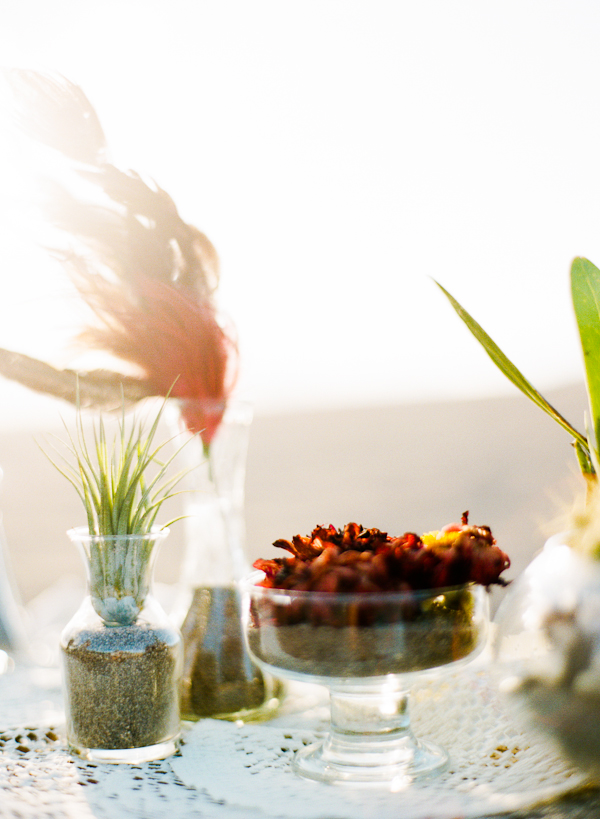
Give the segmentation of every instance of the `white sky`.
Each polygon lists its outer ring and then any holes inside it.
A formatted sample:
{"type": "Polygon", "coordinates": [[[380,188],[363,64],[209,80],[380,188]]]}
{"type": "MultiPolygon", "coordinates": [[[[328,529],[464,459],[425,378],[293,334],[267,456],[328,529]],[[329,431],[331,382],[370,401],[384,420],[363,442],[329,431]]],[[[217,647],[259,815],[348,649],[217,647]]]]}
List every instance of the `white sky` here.
{"type": "MultiPolygon", "coordinates": [[[[600,5],[594,0],[504,0],[500,2],[450,0],[291,0],[105,0],[101,3],[78,0],[3,0],[0,18],[0,63],[59,71],[81,85],[99,113],[117,163],[154,177],[174,198],[184,218],[208,233],[222,259],[221,306],[237,325],[242,351],[242,387],[261,410],[482,395],[512,390],[464,328],[429,278],[436,277],[467,307],[536,386],[543,388],[582,378],[582,367],[569,293],[569,266],[574,255],[585,255],[600,266],[600,5]]],[[[73,323],[58,274],[13,230],[4,235],[4,264],[0,271],[0,344],[49,357],[62,330],[73,323]]],[[[22,394],[0,381],[0,400],[8,413],[22,394]]],[[[20,181],[5,161],[5,194],[20,181]]]]}

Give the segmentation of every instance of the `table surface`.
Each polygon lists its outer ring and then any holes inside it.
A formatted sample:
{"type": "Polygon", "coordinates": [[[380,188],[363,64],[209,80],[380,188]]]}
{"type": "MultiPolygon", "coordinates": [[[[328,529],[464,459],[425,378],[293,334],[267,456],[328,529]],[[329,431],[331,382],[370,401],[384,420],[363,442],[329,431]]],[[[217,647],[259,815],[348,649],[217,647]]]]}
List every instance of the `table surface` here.
{"type": "MultiPolygon", "coordinates": [[[[13,670],[0,676],[0,816],[15,819],[73,817],[146,819],[163,818],[167,804],[171,819],[262,819],[266,817],[296,817],[310,819],[398,818],[441,819],[499,817],[518,819],[581,819],[600,815],[600,791],[588,788],[541,805],[514,810],[474,812],[474,804],[454,813],[452,804],[445,805],[432,783],[432,807],[425,812],[402,794],[383,794],[306,783],[306,793],[296,790],[305,784],[290,772],[262,769],[253,781],[256,792],[248,802],[248,785],[239,778],[233,754],[224,749],[222,762],[215,761],[210,742],[236,743],[240,734],[235,724],[210,720],[184,726],[184,743],[176,757],[138,765],[93,765],[68,754],[62,729],[62,700],[59,671],[53,666],[44,668],[18,663],[13,670]],[[215,774],[219,764],[231,768],[231,776],[219,792],[215,774]],[[197,753],[196,784],[186,774],[185,762],[192,754],[197,753]],[[278,786],[285,775],[286,789],[278,786]]],[[[307,732],[300,728],[314,707],[323,709],[323,694],[316,695],[316,686],[293,690],[281,715],[269,723],[246,727],[251,749],[245,752],[259,758],[262,752],[261,737],[278,730],[285,730],[284,736],[297,739],[307,732]]]]}
{"type": "Polygon", "coordinates": [[[600,791],[585,786],[583,775],[566,765],[559,756],[519,733],[496,703],[484,658],[450,675],[415,687],[411,710],[416,733],[438,742],[450,751],[453,769],[419,788],[393,794],[327,786],[303,781],[290,772],[290,762],[295,748],[322,734],[329,720],[326,690],[316,686],[292,686],[281,710],[267,723],[244,726],[214,719],[185,724],[181,750],[171,759],[137,765],[92,765],[70,754],[64,740],[62,695],[56,645],[66,612],[82,592],[63,583],[51,588],[39,607],[28,607],[29,635],[36,635],[26,656],[14,656],[14,666],[0,676],[0,816],[14,819],[74,817],[78,819],[163,819],[167,803],[171,819],[355,819],[478,819],[503,816],[512,819],[576,819],[600,815],[600,791]]]}

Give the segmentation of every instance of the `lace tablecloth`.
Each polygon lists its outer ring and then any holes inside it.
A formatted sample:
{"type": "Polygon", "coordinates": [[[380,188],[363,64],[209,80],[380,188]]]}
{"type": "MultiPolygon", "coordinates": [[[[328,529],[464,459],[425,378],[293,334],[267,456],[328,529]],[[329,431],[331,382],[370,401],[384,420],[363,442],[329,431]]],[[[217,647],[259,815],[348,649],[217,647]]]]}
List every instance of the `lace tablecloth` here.
{"type": "Polygon", "coordinates": [[[505,714],[488,683],[485,670],[465,670],[415,688],[411,713],[416,733],[443,744],[452,754],[448,771],[429,782],[390,794],[380,790],[356,790],[303,781],[289,770],[293,751],[320,735],[327,727],[328,709],[323,689],[308,686],[293,688],[280,714],[268,723],[241,725],[209,719],[185,726],[180,754],[167,760],[139,765],[90,765],[70,755],[64,745],[58,672],[54,669],[18,668],[0,677],[0,816],[12,819],[90,817],[113,819],[163,819],[167,810],[171,819],[257,819],[267,817],[316,819],[451,819],[487,816],[528,806],[578,788],[585,779],[539,741],[520,733],[505,714]]]}

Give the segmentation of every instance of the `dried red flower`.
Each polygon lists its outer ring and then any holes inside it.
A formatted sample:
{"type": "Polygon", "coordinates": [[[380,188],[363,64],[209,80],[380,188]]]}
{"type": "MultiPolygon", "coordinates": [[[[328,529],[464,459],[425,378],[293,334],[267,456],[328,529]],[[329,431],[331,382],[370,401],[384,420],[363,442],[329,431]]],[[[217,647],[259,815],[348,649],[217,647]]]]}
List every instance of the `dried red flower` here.
{"type": "Polygon", "coordinates": [[[273,544],[290,552],[292,557],[255,560],[254,567],[265,572],[265,579],[259,584],[265,587],[307,591],[350,592],[404,591],[455,586],[471,582],[483,585],[504,584],[501,573],[510,566],[510,559],[496,544],[488,526],[469,526],[466,512],[461,522],[422,536],[409,532],[395,538],[377,529],[366,529],[353,522],[341,528],[317,526],[308,537],[297,535],[290,540],[278,540],[273,544]]]}

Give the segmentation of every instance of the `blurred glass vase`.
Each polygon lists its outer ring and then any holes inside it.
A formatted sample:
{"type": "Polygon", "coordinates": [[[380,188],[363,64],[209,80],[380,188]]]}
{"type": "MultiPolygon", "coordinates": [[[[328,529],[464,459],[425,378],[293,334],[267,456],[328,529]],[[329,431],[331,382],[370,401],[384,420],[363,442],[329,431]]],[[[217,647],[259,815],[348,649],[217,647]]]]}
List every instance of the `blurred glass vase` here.
{"type": "Polygon", "coordinates": [[[245,401],[183,400],[173,401],[180,433],[188,439],[179,452],[188,474],[182,483],[186,532],[186,545],[181,578],[182,591],[176,619],[180,622],[184,643],[184,669],[181,687],[181,706],[183,718],[195,720],[204,717],[251,720],[264,719],[278,707],[282,688],[279,682],[261,671],[248,654],[242,633],[239,580],[249,572],[244,551],[245,536],[244,493],[246,462],[252,407],[245,401]]]}
{"type": "MultiPolygon", "coordinates": [[[[2,515],[0,511],[0,673],[8,669],[11,663],[9,657],[16,654],[21,654],[27,650],[28,643],[22,610],[11,566],[10,557],[2,520],[2,515]]],[[[3,473],[0,469],[0,484],[3,479],[3,473]]]]}
{"type": "Polygon", "coordinates": [[[572,761],[596,778],[600,779],[600,563],[573,550],[565,535],[557,535],[549,540],[542,551],[510,588],[497,613],[494,646],[495,677],[509,707],[525,729],[541,734],[551,741],[572,761]]]}

